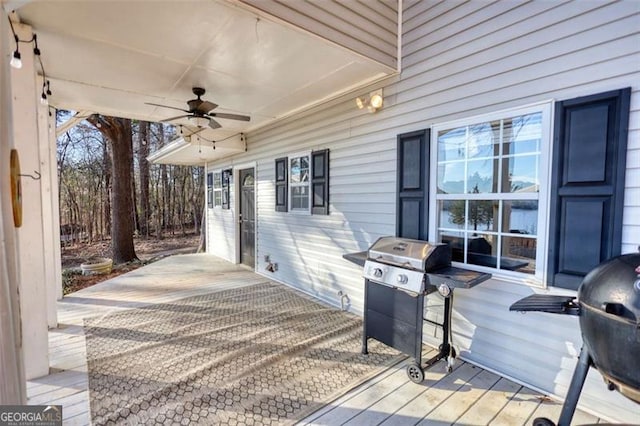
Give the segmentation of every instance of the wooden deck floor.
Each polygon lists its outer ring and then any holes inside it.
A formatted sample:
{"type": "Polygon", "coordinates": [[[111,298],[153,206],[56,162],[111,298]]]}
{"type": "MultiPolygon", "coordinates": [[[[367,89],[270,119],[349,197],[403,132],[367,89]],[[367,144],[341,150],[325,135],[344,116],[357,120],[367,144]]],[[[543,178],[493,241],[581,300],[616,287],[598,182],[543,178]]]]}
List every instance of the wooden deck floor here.
{"type": "MultiPolygon", "coordinates": [[[[540,416],[558,420],[561,404],[497,375],[464,362],[458,362],[451,374],[445,374],[445,365],[442,361],[427,371],[425,381],[419,385],[409,381],[401,363],[346,394],[304,420],[302,424],[325,425],[483,425],[525,425],[540,416]]],[[[27,382],[28,404],[62,404],[65,425],[89,425],[90,421],[86,353],[82,322],[84,318],[144,305],[167,302],[223,289],[264,282],[268,279],[243,268],[207,255],[188,255],[172,257],[67,296],[58,303],[59,327],[49,331],[49,350],[51,374],[27,382]]],[[[601,420],[582,411],[576,411],[573,424],[596,424],[601,420]]]]}

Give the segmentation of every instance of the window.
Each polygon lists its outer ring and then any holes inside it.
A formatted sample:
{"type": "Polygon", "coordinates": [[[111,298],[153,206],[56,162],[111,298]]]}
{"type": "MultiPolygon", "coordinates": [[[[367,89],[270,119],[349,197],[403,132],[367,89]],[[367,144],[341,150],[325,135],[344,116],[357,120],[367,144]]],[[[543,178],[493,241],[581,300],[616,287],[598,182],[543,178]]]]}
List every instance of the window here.
{"type": "Polygon", "coordinates": [[[294,155],[290,157],[283,157],[275,160],[275,210],[282,212],[290,211],[324,215],[329,215],[329,149],[294,155]]]}
{"type": "Polygon", "coordinates": [[[544,236],[546,208],[547,166],[549,144],[550,108],[540,106],[435,127],[433,133],[432,158],[436,158],[432,168],[432,191],[435,209],[435,240],[451,244],[453,260],[461,263],[499,270],[506,274],[514,273],[541,276],[544,264],[541,240],[544,236]]]}
{"type": "Polygon", "coordinates": [[[209,172],[207,175],[207,199],[209,208],[220,207],[222,206],[222,172],[209,172]]]}
{"type": "Polygon", "coordinates": [[[289,203],[291,212],[309,212],[309,192],[310,170],[310,158],[309,154],[306,154],[289,158],[289,191],[290,201],[289,203]]]}
{"type": "Polygon", "coordinates": [[[213,174],[214,173],[211,172],[207,173],[207,204],[208,208],[213,208],[214,204],[213,193],[213,181],[214,179],[213,174]]]}

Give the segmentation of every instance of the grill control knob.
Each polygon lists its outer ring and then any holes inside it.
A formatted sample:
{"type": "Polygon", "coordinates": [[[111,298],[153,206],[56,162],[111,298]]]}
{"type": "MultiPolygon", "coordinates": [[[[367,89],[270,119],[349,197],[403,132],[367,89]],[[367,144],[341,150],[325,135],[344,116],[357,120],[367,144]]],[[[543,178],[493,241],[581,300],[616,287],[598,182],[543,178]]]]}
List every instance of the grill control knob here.
{"type": "Polygon", "coordinates": [[[397,276],[397,283],[400,284],[405,284],[408,282],[408,278],[406,275],[402,274],[401,274],[397,276]]]}
{"type": "Polygon", "coordinates": [[[382,269],[378,268],[375,268],[373,272],[373,275],[378,278],[382,277],[383,273],[382,269]]]}

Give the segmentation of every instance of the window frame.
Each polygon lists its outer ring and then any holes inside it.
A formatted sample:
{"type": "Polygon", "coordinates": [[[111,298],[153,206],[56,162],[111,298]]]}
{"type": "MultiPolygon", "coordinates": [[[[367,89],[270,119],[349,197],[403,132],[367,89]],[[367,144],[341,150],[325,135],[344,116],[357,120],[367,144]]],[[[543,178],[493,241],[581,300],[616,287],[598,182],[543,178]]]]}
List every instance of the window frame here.
{"type": "Polygon", "coordinates": [[[223,189],[222,180],[222,176],[223,170],[221,169],[209,170],[212,175],[211,195],[212,199],[209,208],[218,209],[216,208],[222,209],[223,203],[222,205],[223,199],[222,193],[223,189]],[[220,187],[216,189],[216,174],[219,177],[220,187]],[[216,204],[216,192],[218,192],[220,196],[219,200],[220,200],[219,204],[216,204]]]}
{"type": "MultiPolygon", "coordinates": [[[[438,229],[438,201],[449,198],[437,193],[438,153],[438,135],[440,131],[446,130],[535,113],[541,113],[541,136],[538,174],[540,184],[537,198],[538,204],[537,227],[536,266],[534,274],[529,274],[467,263],[457,262],[451,262],[456,266],[478,271],[491,273],[496,278],[546,288],[546,280],[549,238],[548,231],[548,214],[551,179],[551,160],[553,141],[553,101],[547,101],[533,104],[435,124],[431,126],[431,139],[429,157],[430,172],[429,183],[429,241],[437,241],[438,229]]],[[[462,194],[457,199],[471,200],[475,198],[485,200],[517,200],[520,196],[513,193],[508,197],[501,197],[501,192],[496,193],[470,194],[462,194]]],[[[531,200],[531,196],[523,195],[522,199],[531,200]]],[[[502,235],[504,231],[499,230],[497,236],[502,235]]],[[[500,158],[506,158],[501,151],[500,158]]]]}
{"type": "Polygon", "coordinates": [[[305,151],[291,154],[287,156],[287,186],[288,212],[292,214],[311,215],[312,203],[312,177],[313,173],[312,166],[312,151],[305,151]],[[309,166],[308,179],[306,183],[295,183],[291,181],[292,174],[291,171],[291,163],[293,159],[307,157],[309,166]],[[292,202],[293,188],[298,187],[303,187],[307,186],[307,203],[308,205],[306,209],[294,208],[292,202]]]}

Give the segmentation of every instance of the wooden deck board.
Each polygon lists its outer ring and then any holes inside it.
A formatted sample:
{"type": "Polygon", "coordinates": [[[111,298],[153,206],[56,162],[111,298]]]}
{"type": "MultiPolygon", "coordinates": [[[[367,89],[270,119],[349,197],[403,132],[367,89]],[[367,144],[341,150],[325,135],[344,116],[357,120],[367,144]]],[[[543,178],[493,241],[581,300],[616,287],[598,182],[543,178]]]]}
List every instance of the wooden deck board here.
{"type": "MultiPolygon", "coordinates": [[[[52,374],[27,382],[28,403],[33,404],[59,404],[63,406],[63,420],[65,425],[90,425],[86,350],[83,323],[86,318],[155,303],[168,303],[183,298],[241,286],[268,282],[266,278],[237,265],[233,265],[209,255],[189,255],[169,258],[72,294],[58,302],[59,327],[49,331],[49,352],[52,374]]],[[[465,425],[488,424],[500,426],[529,424],[536,416],[547,416],[556,422],[561,406],[558,402],[545,401],[542,395],[468,363],[459,362],[450,374],[445,372],[446,363],[440,361],[426,371],[424,383],[418,384],[409,381],[404,369],[407,362],[401,362],[335,400],[306,418],[299,424],[320,425],[363,425],[452,424],[465,425]]],[[[600,419],[578,410],[574,417],[574,423],[597,423],[600,419]]]]}

